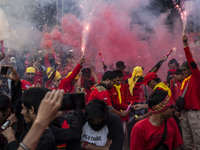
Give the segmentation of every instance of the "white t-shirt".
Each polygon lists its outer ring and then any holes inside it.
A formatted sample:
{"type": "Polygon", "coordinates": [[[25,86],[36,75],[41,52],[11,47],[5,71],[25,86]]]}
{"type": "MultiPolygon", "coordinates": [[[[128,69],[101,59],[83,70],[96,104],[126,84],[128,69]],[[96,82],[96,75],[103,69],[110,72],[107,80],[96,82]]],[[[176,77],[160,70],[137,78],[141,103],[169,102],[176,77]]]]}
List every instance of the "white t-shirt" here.
{"type": "Polygon", "coordinates": [[[86,122],[83,127],[81,141],[87,141],[89,143],[95,144],[97,146],[105,146],[105,145],[107,141],[108,129],[107,125],[104,126],[101,130],[97,131],[93,130],[88,123],[89,122],[86,122]]]}

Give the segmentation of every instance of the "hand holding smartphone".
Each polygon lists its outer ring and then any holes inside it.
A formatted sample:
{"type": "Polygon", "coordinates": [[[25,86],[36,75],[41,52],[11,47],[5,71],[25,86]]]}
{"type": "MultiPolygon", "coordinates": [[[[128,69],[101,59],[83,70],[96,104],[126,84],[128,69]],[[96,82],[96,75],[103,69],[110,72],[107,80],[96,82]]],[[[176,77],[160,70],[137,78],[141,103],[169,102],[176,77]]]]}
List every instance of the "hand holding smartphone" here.
{"type": "Polygon", "coordinates": [[[10,79],[16,81],[18,81],[20,79],[17,73],[17,72],[13,66],[9,65],[4,65],[6,66],[0,66],[0,70],[1,68],[0,73],[0,74],[4,76],[5,78],[10,79]],[[11,74],[8,73],[12,72],[11,73],[11,74]]]}

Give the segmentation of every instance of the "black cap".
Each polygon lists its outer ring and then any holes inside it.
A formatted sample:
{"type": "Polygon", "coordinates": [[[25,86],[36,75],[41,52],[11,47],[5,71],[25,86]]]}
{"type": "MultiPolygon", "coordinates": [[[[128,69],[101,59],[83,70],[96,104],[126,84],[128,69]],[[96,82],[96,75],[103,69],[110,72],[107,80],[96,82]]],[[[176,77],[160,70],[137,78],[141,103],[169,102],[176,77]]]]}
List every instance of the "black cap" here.
{"type": "Polygon", "coordinates": [[[181,70],[190,69],[189,65],[187,61],[184,61],[180,67],[178,68],[181,70]]]}
{"type": "Polygon", "coordinates": [[[81,70],[82,76],[91,76],[91,72],[90,68],[84,68],[81,70]]]}
{"type": "Polygon", "coordinates": [[[125,66],[123,61],[119,61],[117,62],[116,63],[116,68],[118,68],[123,69],[127,67],[125,66]]]}

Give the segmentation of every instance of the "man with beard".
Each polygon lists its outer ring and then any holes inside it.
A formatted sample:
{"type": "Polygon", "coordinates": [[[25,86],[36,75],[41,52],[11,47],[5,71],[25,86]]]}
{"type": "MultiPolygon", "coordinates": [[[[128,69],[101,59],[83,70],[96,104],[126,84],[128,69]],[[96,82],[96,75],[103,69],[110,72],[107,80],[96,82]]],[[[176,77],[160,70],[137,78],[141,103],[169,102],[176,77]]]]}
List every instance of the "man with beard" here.
{"type": "Polygon", "coordinates": [[[180,150],[180,146],[183,142],[179,131],[175,121],[171,116],[172,116],[174,107],[174,101],[168,96],[168,92],[161,89],[157,89],[150,95],[148,103],[149,107],[150,111],[151,110],[152,114],[151,116],[135,124],[132,130],[131,135],[130,146],[130,150],[151,150],[157,148],[162,145],[163,146],[168,149],[179,150],[180,150]]]}
{"type": "Polygon", "coordinates": [[[111,100],[111,96],[109,91],[107,90],[109,90],[113,87],[115,78],[114,73],[112,71],[109,71],[105,72],[102,78],[102,81],[95,85],[92,89],[92,91],[89,97],[88,102],[92,101],[94,99],[99,99],[103,101],[108,105],[109,109],[109,111],[118,115],[121,117],[125,117],[129,115],[129,111],[119,111],[113,108],[111,100]]]}
{"type": "Polygon", "coordinates": [[[82,148],[88,150],[92,150],[96,149],[101,150],[122,150],[123,142],[123,130],[120,118],[117,116],[111,113],[109,113],[109,110],[107,104],[101,100],[96,99],[91,101],[90,101],[86,107],[85,112],[86,121],[83,127],[81,142],[82,148]]]}
{"type": "MultiPolygon", "coordinates": [[[[44,97],[49,90],[45,88],[30,88],[25,91],[22,97],[22,107],[21,114],[23,115],[25,123],[23,132],[22,132],[20,136],[20,140],[24,138],[24,137],[27,133],[31,127],[35,120],[37,116],[38,109],[41,102],[44,97]]],[[[54,135],[49,127],[47,127],[44,132],[37,146],[36,150],[41,150],[45,149],[46,150],[55,150],[56,148],[54,135]]],[[[7,138],[9,146],[9,149],[17,149],[18,146],[18,142],[15,137],[13,129],[9,127],[3,133],[6,138],[7,138]]],[[[55,93],[55,91],[51,92],[54,93],[55,93]]]]}

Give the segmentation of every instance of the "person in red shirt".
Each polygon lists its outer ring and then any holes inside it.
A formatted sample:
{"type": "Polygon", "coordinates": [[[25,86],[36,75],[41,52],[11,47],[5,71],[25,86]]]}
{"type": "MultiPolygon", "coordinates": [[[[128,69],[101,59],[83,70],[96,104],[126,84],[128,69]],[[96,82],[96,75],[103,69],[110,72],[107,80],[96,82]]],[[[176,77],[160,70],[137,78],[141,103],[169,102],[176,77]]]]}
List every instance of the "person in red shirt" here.
{"type": "Polygon", "coordinates": [[[191,149],[197,148],[195,149],[200,149],[200,87],[199,89],[200,81],[200,71],[197,66],[193,58],[189,47],[188,46],[187,40],[188,40],[187,36],[184,34],[183,36],[184,50],[187,61],[184,62],[180,68],[182,71],[183,75],[185,79],[182,83],[181,90],[181,95],[185,90],[186,86],[188,85],[184,99],[185,104],[184,105],[184,110],[181,111],[181,125],[184,143],[184,148],[193,150],[191,149]]]}
{"type": "MultiPolygon", "coordinates": [[[[132,120],[139,120],[143,118],[143,116],[147,111],[147,107],[146,100],[147,96],[145,96],[146,89],[145,79],[148,74],[155,74],[159,69],[163,63],[167,58],[165,55],[149,72],[147,75],[143,75],[143,68],[139,66],[136,66],[133,70],[131,78],[128,79],[126,83],[127,88],[128,86],[128,91],[127,98],[126,98],[128,103],[133,106],[131,109],[131,113],[129,116],[129,122],[132,122],[132,120]],[[140,106],[144,106],[145,107],[140,107],[140,106]],[[139,116],[141,117],[138,117],[139,116]]],[[[130,135],[130,132],[129,133],[130,135]]]]}
{"type": "MultiPolygon", "coordinates": [[[[113,87],[109,91],[111,95],[111,101],[114,108],[119,111],[126,110],[128,106],[127,104],[126,97],[127,92],[127,88],[123,83],[122,85],[123,79],[123,72],[119,70],[114,70],[113,73],[115,77],[115,82],[113,83],[115,83],[113,87]]],[[[128,121],[128,118],[127,117],[123,117],[122,119],[121,117],[122,122],[127,121],[128,121]]]]}
{"type": "Polygon", "coordinates": [[[63,89],[65,93],[74,92],[74,86],[75,82],[74,80],[80,71],[82,67],[82,65],[85,61],[85,59],[83,56],[80,61],[72,72],[69,76],[65,78],[60,80],[60,82],[58,86],[59,89],[63,89]]]}
{"type": "Polygon", "coordinates": [[[53,77],[48,80],[50,81],[47,81],[45,86],[47,86],[45,87],[51,90],[55,89],[56,91],[58,88],[59,83],[62,78],[59,72],[55,70],[55,71],[50,67],[48,68],[47,69],[47,74],[49,74],[51,70],[53,71],[52,75],[53,73],[53,77]]]}
{"type": "Polygon", "coordinates": [[[182,82],[184,79],[182,72],[180,69],[177,69],[174,73],[174,75],[173,75],[168,78],[169,80],[167,82],[168,87],[169,87],[172,93],[172,98],[174,101],[175,103],[176,101],[179,97],[180,95],[181,97],[181,88],[182,82]]]}
{"type": "Polygon", "coordinates": [[[123,72],[123,82],[125,83],[126,80],[131,77],[131,74],[125,71],[126,67],[123,61],[119,61],[117,62],[116,63],[116,70],[119,70],[123,72]]]}
{"type": "Polygon", "coordinates": [[[167,91],[164,91],[160,89],[157,89],[150,95],[148,103],[150,110],[151,108],[152,114],[150,117],[136,123],[132,130],[131,135],[130,146],[130,150],[152,150],[159,144],[164,133],[165,126],[167,130],[165,138],[162,143],[166,146],[167,146],[169,150],[178,150],[182,149],[180,147],[183,143],[183,141],[175,121],[172,117],[174,105],[174,101],[169,97],[167,91]]]}
{"type": "MultiPolygon", "coordinates": [[[[168,95],[171,99],[171,91],[169,87],[162,82],[161,83],[161,79],[157,76],[155,72],[150,72],[145,76],[144,80],[144,84],[145,86],[148,85],[148,87],[152,89],[154,91],[160,89],[164,91],[167,91],[168,93],[168,95]]],[[[136,110],[139,110],[143,108],[147,109],[148,108],[148,104],[134,104],[136,105],[132,105],[132,108],[136,110]]],[[[152,112],[150,111],[149,110],[146,114],[140,115],[140,116],[136,118],[136,120],[140,120],[144,118],[146,118],[150,116],[152,112]]]]}
{"type": "Polygon", "coordinates": [[[81,71],[81,77],[79,77],[77,82],[76,85],[78,87],[78,91],[81,92],[82,89],[80,91],[79,88],[80,88],[84,88],[84,90],[86,93],[85,103],[89,102],[88,101],[89,96],[92,90],[91,89],[94,85],[95,84],[99,82],[97,77],[95,73],[92,68],[92,67],[88,68],[83,68],[81,71]]]}
{"type": "Polygon", "coordinates": [[[177,69],[179,66],[179,64],[176,59],[172,58],[174,59],[172,59],[168,62],[168,66],[169,68],[167,72],[167,81],[169,77],[173,75],[174,75],[177,70],[177,69]]]}
{"type": "Polygon", "coordinates": [[[99,99],[103,101],[108,105],[110,112],[114,113],[120,116],[121,117],[125,117],[129,115],[129,111],[121,111],[121,112],[117,110],[114,108],[113,107],[111,100],[111,96],[109,91],[107,90],[109,90],[113,87],[114,83],[114,75],[112,71],[109,71],[105,72],[102,78],[102,81],[98,83],[92,87],[92,91],[89,97],[88,102],[88,103],[93,100],[95,99],[99,99]]]}

